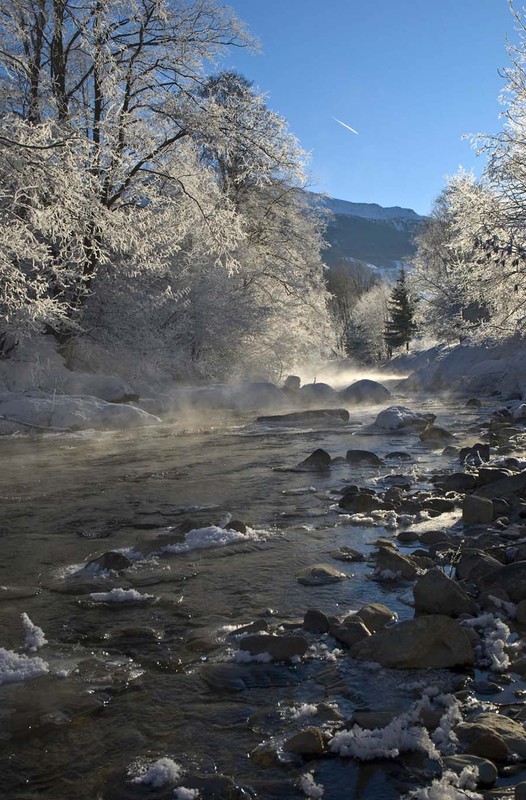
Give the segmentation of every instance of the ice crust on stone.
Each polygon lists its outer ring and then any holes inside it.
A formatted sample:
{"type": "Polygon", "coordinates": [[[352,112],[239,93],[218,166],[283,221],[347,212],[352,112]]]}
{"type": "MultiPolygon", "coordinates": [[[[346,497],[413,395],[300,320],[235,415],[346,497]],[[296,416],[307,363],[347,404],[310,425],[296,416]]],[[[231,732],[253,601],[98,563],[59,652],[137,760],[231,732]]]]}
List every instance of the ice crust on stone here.
{"type": "Polygon", "coordinates": [[[174,800],[196,800],[200,797],[199,790],[194,788],[181,787],[177,787],[174,791],[174,800]]]}

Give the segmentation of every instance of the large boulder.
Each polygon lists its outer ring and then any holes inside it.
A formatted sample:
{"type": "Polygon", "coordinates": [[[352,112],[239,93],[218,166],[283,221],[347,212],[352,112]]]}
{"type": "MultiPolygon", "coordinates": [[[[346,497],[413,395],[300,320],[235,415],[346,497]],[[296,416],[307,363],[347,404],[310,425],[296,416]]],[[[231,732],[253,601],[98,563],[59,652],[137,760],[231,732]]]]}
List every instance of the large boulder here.
{"type": "Polygon", "coordinates": [[[337,405],[341,400],[339,393],[326,383],[313,383],[306,384],[300,388],[297,396],[303,405],[313,407],[319,407],[325,405],[337,405]]]}
{"type": "Polygon", "coordinates": [[[476,614],[476,604],[456,582],[445,575],[443,571],[437,568],[429,570],[417,580],[413,588],[415,614],[438,614],[453,617],[457,617],[464,613],[472,615],[476,614]]]}
{"type": "Polygon", "coordinates": [[[383,385],[375,381],[367,379],[362,379],[350,385],[346,388],[340,391],[340,397],[345,403],[352,404],[376,404],[388,402],[392,397],[391,392],[383,385]]]}
{"type": "Polygon", "coordinates": [[[475,654],[468,634],[455,620],[443,615],[428,615],[401,622],[391,627],[382,629],[351,647],[351,655],[360,660],[377,662],[386,668],[405,669],[448,668],[462,666],[473,666],[475,659],[475,654]]]}
{"type": "Polygon", "coordinates": [[[390,431],[409,432],[422,431],[435,421],[435,415],[431,414],[423,414],[413,411],[406,407],[400,406],[392,406],[385,409],[378,414],[375,421],[374,426],[382,430],[390,431]]]}

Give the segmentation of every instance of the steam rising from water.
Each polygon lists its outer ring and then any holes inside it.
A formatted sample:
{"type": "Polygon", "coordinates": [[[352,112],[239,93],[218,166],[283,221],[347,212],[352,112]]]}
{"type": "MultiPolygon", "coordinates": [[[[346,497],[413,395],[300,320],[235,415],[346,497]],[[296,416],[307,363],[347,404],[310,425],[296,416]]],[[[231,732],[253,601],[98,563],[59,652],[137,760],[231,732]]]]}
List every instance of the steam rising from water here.
{"type": "Polygon", "coordinates": [[[394,371],[390,372],[371,367],[362,367],[352,364],[347,361],[301,367],[295,372],[301,379],[302,383],[323,382],[328,384],[335,389],[342,389],[359,380],[367,379],[376,381],[385,385],[388,382],[403,380],[409,376],[407,371],[394,371]]]}

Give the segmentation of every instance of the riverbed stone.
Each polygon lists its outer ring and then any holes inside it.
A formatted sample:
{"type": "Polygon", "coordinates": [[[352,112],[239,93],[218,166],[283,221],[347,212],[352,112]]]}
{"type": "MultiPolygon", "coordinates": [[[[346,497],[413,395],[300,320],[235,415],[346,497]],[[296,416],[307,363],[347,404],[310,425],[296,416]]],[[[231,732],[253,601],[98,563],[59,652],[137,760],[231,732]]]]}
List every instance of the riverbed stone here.
{"type": "Polygon", "coordinates": [[[391,610],[385,605],[381,603],[368,603],[360,608],[356,613],[356,617],[360,618],[372,633],[384,627],[389,623],[396,619],[396,613],[391,610]]]}
{"type": "Polygon", "coordinates": [[[399,575],[404,579],[410,580],[416,576],[417,572],[417,567],[410,556],[405,556],[390,548],[384,547],[380,547],[376,559],[376,569],[381,572],[388,571],[399,575]]]}
{"type": "Polygon", "coordinates": [[[302,469],[327,469],[331,463],[331,456],[323,448],[318,448],[297,466],[302,469]]]}
{"type": "Polygon", "coordinates": [[[330,625],[328,616],[321,610],[314,608],[310,608],[305,613],[303,623],[304,629],[310,632],[322,634],[327,633],[329,630],[330,625]]]}
{"type": "Polygon", "coordinates": [[[472,766],[478,770],[477,786],[481,788],[485,788],[493,786],[497,780],[498,774],[497,769],[490,759],[468,754],[457,754],[444,757],[444,765],[458,774],[460,774],[464,768],[472,766]]]}
{"type": "Polygon", "coordinates": [[[476,486],[476,477],[470,473],[456,472],[449,475],[440,477],[435,483],[442,488],[446,492],[450,491],[461,492],[473,490],[476,486]]]}
{"type": "Polygon", "coordinates": [[[487,574],[491,573],[499,569],[503,564],[496,559],[484,551],[476,548],[466,548],[461,553],[460,559],[456,565],[456,574],[459,579],[464,580],[476,580],[487,574]]]}
{"type": "Polygon", "coordinates": [[[273,660],[282,661],[288,660],[297,656],[302,657],[308,648],[308,642],[304,637],[296,635],[277,636],[265,634],[255,634],[244,636],[239,643],[240,649],[248,652],[252,655],[259,655],[265,653],[269,653],[273,660]]]}
{"type": "Polygon", "coordinates": [[[316,727],[308,727],[287,739],[283,745],[284,751],[304,756],[321,756],[325,750],[325,741],[321,730],[316,727]]]}
{"type": "Polygon", "coordinates": [[[489,524],[493,521],[494,511],[493,502],[489,499],[483,498],[476,495],[466,495],[463,502],[462,509],[462,520],[465,525],[470,525],[489,524]]]}
{"type": "Polygon", "coordinates": [[[349,579],[349,575],[338,570],[329,564],[322,563],[318,563],[305,568],[298,573],[297,578],[298,582],[304,585],[311,585],[315,586],[338,582],[349,579]]]}
{"type": "MultiPolygon", "coordinates": [[[[505,715],[492,712],[482,712],[470,718],[469,722],[463,722],[456,727],[455,731],[460,740],[470,745],[470,752],[474,752],[471,746],[483,736],[490,736],[499,737],[506,747],[507,751],[519,755],[522,759],[526,759],[526,732],[523,724],[505,715]]],[[[505,760],[506,756],[503,749],[498,742],[491,742],[487,739],[481,745],[479,740],[479,750],[485,743],[489,748],[494,748],[499,757],[494,759],[491,755],[483,756],[495,760],[505,760]]],[[[482,755],[480,752],[475,755],[482,755]]]]}
{"type": "Polygon", "coordinates": [[[381,500],[374,495],[364,492],[348,492],[341,497],[338,503],[339,507],[344,509],[353,513],[368,513],[373,510],[380,508],[383,504],[381,500]]]}
{"type": "Polygon", "coordinates": [[[391,392],[383,385],[376,381],[368,379],[361,379],[348,386],[340,392],[340,397],[346,402],[350,404],[372,404],[388,402],[392,396],[391,392]]]}
{"type": "Polygon", "coordinates": [[[115,551],[108,551],[86,563],[85,569],[97,569],[103,571],[120,571],[126,569],[131,566],[132,562],[129,558],[122,553],[115,551]]]}
{"type": "Polygon", "coordinates": [[[480,591],[491,591],[492,587],[499,586],[504,587],[512,602],[519,603],[523,600],[526,600],[526,560],[505,565],[485,574],[477,580],[480,591]]]}
{"type": "Polygon", "coordinates": [[[426,444],[438,448],[443,447],[455,439],[454,435],[445,429],[439,426],[431,425],[422,431],[419,436],[420,440],[426,444]]]}
{"type": "Polygon", "coordinates": [[[356,615],[352,615],[341,622],[333,622],[330,626],[329,633],[339,642],[349,647],[371,635],[371,633],[362,620],[356,617],[356,615]]]}
{"type": "Polygon", "coordinates": [[[364,554],[359,551],[355,549],[350,547],[344,546],[338,550],[332,551],[329,554],[333,559],[345,562],[361,562],[365,560],[364,554]]]}
{"type": "Polygon", "coordinates": [[[357,449],[349,449],[346,454],[346,461],[352,464],[366,464],[372,466],[380,466],[384,463],[382,459],[374,453],[369,451],[357,449]]]}
{"type": "Polygon", "coordinates": [[[326,403],[336,405],[341,399],[339,393],[326,383],[321,382],[319,383],[312,383],[303,385],[299,390],[297,396],[305,406],[320,406],[326,403]]]}
{"type": "Polygon", "coordinates": [[[475,660],[473,647],[464,629],[455,621],[449,617],[435,614],[419,617],[401,622],[391,627],[380,630],[355,645],[351,649],[351,655],[360,660],[377,662],[385,667],[399,669],[446,668],[473,665],[475,660]]]}
{"type": "Polygon", "coordinates": [[[520,495],[522,491],[526,488],[526,470],[517,474],[501,478],[486,485],[476,489],[476,496],[492,499],[493,497],[506,498],[516,495],[520,495]]]}
{"type": "Polygon", "coordinates": [[[455,617],[465,614],[474,615],[476,611],[476,604],[456,582],[445,575],[442,570],[435,568],[427,571],[425,575],[419,577],[413,588],[415,614],[438,614],[455,617]]]}

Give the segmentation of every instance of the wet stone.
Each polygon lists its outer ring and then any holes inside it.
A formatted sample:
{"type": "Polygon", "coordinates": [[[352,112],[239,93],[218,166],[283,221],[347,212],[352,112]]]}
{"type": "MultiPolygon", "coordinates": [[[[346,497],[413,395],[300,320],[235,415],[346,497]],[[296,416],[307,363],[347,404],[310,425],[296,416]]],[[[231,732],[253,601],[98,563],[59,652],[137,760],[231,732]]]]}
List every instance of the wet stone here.
{"type": "Polygon", "coordinates": [[[121,571],[126,569],[131,566],[132,561],[122,553],[114,551],[109,551],[87,562],[86,569],[89,569],[94,567],[102,571],[121,571]]]}
{"type": "Polygon", "coordinates": [[[319,756],[323,754],[325,750],[325,744],[322,732],[319,728],[313,727],[309,727],[299,732],[286,740],[283,746],[284,751],[300,755],[309,756],[319,756]]]}
{"type": "Polygon", "coordinates": [[[239,647],[252,655],[257,655],[267,653],[271,656],[273,660],[284,661],[298,656],[300,657],[304,655],[308,647],[308,642],[304,637],[291,635],[287,636],[276,636],[261,634],[262,635],[254,634],[243,637],[240,641],[239,647]]]}
{"type": "Polygon", "coordinates": [[[338,570],[328,564],[318,563],[304,569],[298,573],[297,578],[298,582],[304,585],[315,586],[334,583],[349,579],[349,575],[338,570]]]}
{"type": "Polygon", "coordinates": [[[306,611],[303,622],[303,626],[307,631],[320,634],[327,633],[329,630],[330,625],[329,620],[326,614],[320,610],[312,608],[306,611]]]}
{"type": "Polygon", "coordinates": [[[300,463],[297,467],[304,469],[327,469],[331,463],[331,456],[326,451],[321,448],[320,447],[300,463]]]}
{"type": "Polygon", "coordinates": [[[379,603],[371,603],[363,606],[356,612],[356,616],[363,621],[369,630],[373,632],[378,630],[394,620],[396,618],[396,614],[383,604],[379,603]]]}
{"type": "Polygon", "coordinates": [[[368,451],[356,449],[349,449],[346,454],[346,461],[351,464],[364,464],[372,466],[380,466],[384,463],[382,459],[374,453],[368,451]]]}

